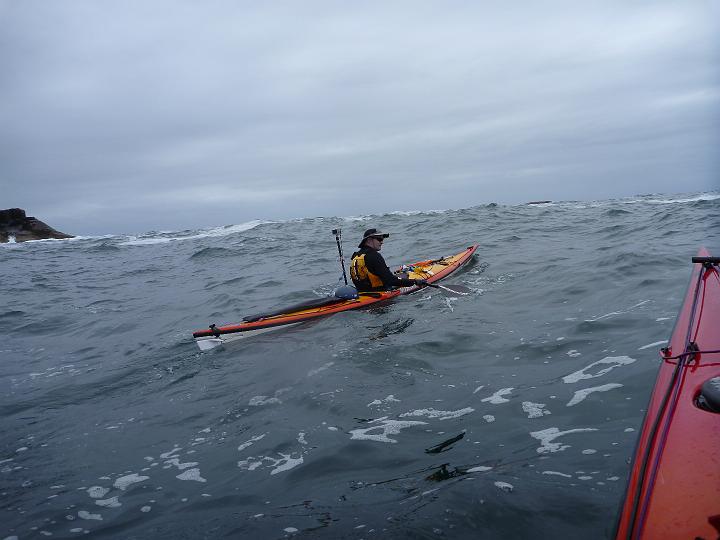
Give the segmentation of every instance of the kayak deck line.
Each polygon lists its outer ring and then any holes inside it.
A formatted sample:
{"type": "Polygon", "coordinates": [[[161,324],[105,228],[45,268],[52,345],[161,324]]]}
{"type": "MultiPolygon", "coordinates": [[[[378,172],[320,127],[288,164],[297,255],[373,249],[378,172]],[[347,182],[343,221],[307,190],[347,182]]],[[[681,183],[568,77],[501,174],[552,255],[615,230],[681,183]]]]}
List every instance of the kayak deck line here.
{"type": "MultiPolygon", "coordinates": [[[[695,350],[687,352],[674,356],[664,356],[663,360],[667,363],[674,365],[678,363],[670,362],[670,360],[674,360],[686,357],[687,356],[692,356],[706,354],[713,354],[720,353],[720,349],[715,350],[704,350],[706,351],[699,350],[695,350]]],[[[690,362],[695,361],[691,359],[690,362]]],[[[709,365],[715,365],[713,364],[706,364],[709,365]]]]}
{"type": "MultiPolygon", "coordinates": [[[[424,287],[413,285],[387,291],[359,292],[357,298],[342,299],[334,298],[317,299],[276,310],[246,317],[239,323],[219,326],[214,323],[205,329],[193,332],[193,336],[201,350],[207,350],[230,340],[228,336],[238,334],[247,337],[258,334],[258,330],[267,330],[287,326],[346,311],[370,306],[393,299],[398,296],[417,292],[424,287]]],[[[472,245],[457,254],[401,266],[395,273],[406,272],[411,279],[424,279],[431,284],[446,277],[469,261],[479,246],[472,245]]]]}
{"type": "Polygon", "coordinates": [[[720,363],[712,356],[720,352],[720,267],[720,257],[710,257],[704,247],[692,261],[694,266],[687,292],[673,330],[669,346],[660,350],[662,359],[634,455],[624,501],[616,528],[616,539],[663,538],[716,538],[720,531],[720,363]],[[676,355],[672,355],[673,348],[684,350],[676,355]],[[711,355],[709,362],[702,355],[711,355]]]}

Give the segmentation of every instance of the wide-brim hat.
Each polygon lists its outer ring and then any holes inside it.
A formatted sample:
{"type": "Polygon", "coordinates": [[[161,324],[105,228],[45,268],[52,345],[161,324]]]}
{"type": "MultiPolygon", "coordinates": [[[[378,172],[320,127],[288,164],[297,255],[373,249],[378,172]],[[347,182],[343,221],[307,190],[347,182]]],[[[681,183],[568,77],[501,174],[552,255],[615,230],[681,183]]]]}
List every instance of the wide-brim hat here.
{"type": "Polygon", "coordinates": [[[364,243],[368,238],[375,237],[388,238],[390,233],[384,233],[376,228],[372,228],[365,231],[362,239],[358,246],[358,247],[362,248],[364,243]]]}

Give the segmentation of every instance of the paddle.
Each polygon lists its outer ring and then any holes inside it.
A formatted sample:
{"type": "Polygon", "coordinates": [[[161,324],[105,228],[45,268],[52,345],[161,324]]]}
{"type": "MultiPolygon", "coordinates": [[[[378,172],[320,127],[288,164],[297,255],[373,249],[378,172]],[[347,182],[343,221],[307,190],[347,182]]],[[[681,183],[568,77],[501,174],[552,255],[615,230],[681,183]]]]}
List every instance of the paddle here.
{"type": "Polygon", "coordinates": [[[445,290],[455,294],[464,295],[468,295],[473,291],[467,287],[460,285],[442,285],[430,283],[425,284],[429,287],[445,290]]]}
{"type": "Polygon", "coordinates": [[[345,267],[343,253],[341,241],[342,237],[342,232],[340,228],[336,229],[333,229],[332,232],[335,236],[341,264],[345,285],[348,285],[348,281],[346,272],[345,267]]]}

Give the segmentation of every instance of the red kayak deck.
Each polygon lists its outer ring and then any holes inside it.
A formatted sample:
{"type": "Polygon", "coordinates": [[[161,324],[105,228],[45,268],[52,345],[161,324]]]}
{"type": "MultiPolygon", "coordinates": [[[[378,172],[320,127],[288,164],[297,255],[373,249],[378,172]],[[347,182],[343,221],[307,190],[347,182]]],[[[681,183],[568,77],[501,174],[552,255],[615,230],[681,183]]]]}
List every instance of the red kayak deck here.
{"type": "MultiPolygon", "coordinates": [[[[663,359],[640,434],[627,487],[626,498],[619,518],[616,539],[720,539],[720,414],[699,408],[696,403],[702,384],[709,379],[720,376],[720,353],[711,351],[720,351],[720,266],[695,263],[689,287],[667,348],[662,351],[663,359]],[[699,352],[692,352],[694,342],[699,352]]],[[[706,249],[701,249],[699,256],[710,257],[706,249]]]]}

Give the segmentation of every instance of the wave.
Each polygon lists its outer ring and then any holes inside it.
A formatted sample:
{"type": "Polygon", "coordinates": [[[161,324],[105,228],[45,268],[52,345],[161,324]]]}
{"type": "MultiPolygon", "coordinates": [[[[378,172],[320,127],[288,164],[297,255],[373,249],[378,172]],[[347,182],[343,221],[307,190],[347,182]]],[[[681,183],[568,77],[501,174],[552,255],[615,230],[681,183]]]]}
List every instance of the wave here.
{"type": "Polygon", "coordinates": [[[118,251],[121,249],[116,245],[109,242],[103,242],[98,245],[90,247],[87,251],[100,252],[105,252],[103,251],[110,252],[118,251]]]}
{"type": "Polygon", "coordinates": [[[234,256],[238,256],[238,251],[231,249],[219,247],[207,247],[202,249],[201,249],[190,256],[190,259],[199,259],[221,257],[234,256]]]}
{"type": "Polygon", "coordinates": [[[403,210],[391,211],[383,213],[359,215],[360,216],[345,216],[338,218],[344,221],[352,222],[365,221],[371,221],[386,216],[392,216],[407,217],[425,215],[434,215],[445,214],[443,213],[454,211],[449,209],[438,209],[436,210],[403,210]]]}
{"type": "Polygon", "coordinates": [[[7,246],[11,249],[20,249],[25,248],[27,249],[34,245],[37,246],[61,246],[71,244],[76,244],[80,242],[101,240],[114,239],[118,239],[117,235],[84,236],[83,236],[81,235],[70,238],[60,239],[46,239],[30,240],[22,242],[14,242],[0,243],[0,248],[7,246]]]}
{"type": "Polygon", "coordinates": [[[627,210],[613,208],[606,211],[605,215],[609,217],[613,217],[626,215],[630,215],[633,213],[627,210]]]}
{"type": "Polygon", "coordinates": [[[712,192],[707,192],[694,195],[656,195],[642,196],[627,200],[619,201],[626,204],[646,203],[653,204],[668,204],[687,203],[703,201],[711,201],[720,199],[720,193],[712,192]],[[646,198],[648,197],[655,197],[653,198],[646,198]]]}
{"type": "MultiPolygon", "coordinates": [[[[0,243],[0,246],[6,245],[10,245],[14,247],[37,244],[60,243],[76,242],[84,240],[101,238],[103,237],[81,236],[75,236],[71,238],[56,239],[54,238],[32,240],[28,240],[21,242],[17,242],[15,236],[9,235],[9,241],[4,243],[0,243]]],[[[112,238],[112,235],[108,236],[112,238]]]]}
{"type": "Polygon", "coordinates": [[[261,225],[275,222],[260,220],[254,220],[240,224],[222,226],[204,230],[194,231],[170,232],[150,232],[140,236],[129,236],[127,240],[119,245],[139,246],[161,244],[175,241],[194,240],[198,239],[228,236],[253,229],[261,225]]]}
{"type": "MultiPolygon", "coordinates": [[[[640,195],[619,199],[596,200],[590,201],[561,201],[536,205],[529,205],[529,207],[538,207],[542,208],[555,207],[578,209],[589,209],[605,207],[605,206],[622,204],[626,205],[641,204],[654,204],[663,205],[692,203],[714,201],[720,199],[720,193],[716,192],[703,192],[695,194],[652,194],[640,195]]],[[[516,207],[528,207],[528,204],[520,204],[516,207]]]]}
{"type": "MultiPolygon", "coordinates": [[[[555,201],[547,203],[530,205],[526,203],[519,203],[515,205],[499,205],[495,203],[483,204],[457,209],[413,210],[401,210],[351,216],[304,218],[288,220],[253,220],[242,223],[195,230],[173,231],[151,231],[135,235],[98,235],[78,236],[68,239],[57,239],[35,240],[19,243],[5,243],[0,246],[9,246],[9,250],[25,245],[37,244],[44,245],[70,242],[74,243],[86,241],[109,240],[116,242],[118,246],[149,246],[179,241],[228,236],[250,230],[265,224],[279,224],[317,219],[326,220],[341,220],[347,222],[375,221],[384,217],[399,217],[436,216],[448,213],[482,209],[495,209],[502,208],[523,210],[537,207],[551,213],[554,208],[589,209],[621,204],[628,205],[644,203],[648,204],[665,205],[695,203],[704,203],[720,200],[720,192],[704,192],[695,194],[653,194],[639,195],[622,199],[614,199],[590,201],[555,201]]],[[[618,216],[628,211],[616,208],[607,211],[609,216],[618,216]]],[[[112,244],[106,243],[96,248],[112,250],[112,244]]]]}

